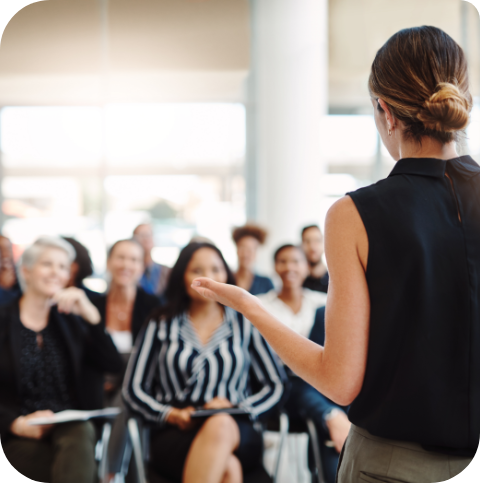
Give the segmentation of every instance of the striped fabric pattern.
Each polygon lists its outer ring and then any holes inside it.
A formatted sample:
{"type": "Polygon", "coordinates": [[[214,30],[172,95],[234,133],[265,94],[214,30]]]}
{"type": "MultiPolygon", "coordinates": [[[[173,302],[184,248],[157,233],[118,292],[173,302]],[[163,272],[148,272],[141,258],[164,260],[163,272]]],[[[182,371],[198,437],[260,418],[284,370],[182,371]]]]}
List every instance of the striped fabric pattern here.
{"type": "Polygon", "coordinates": [[[201,406],[215,397],[227,398],[232,404],[248,410],[253,418],[260,416],[278,403],[283,393],[284,371],[277,364],[267,344],[258,331],[241,315],[226,306],[224,321],[205,346],[201,343],[186,313],[167,321],[150,321],[138,338],[128,366],[123,389],[123,397],[128,407],[149,422],[163,423],[172,407],[201,406]],[[252,372],[258,383],[259,392],[252,393],[251,384],[252,372]]]}

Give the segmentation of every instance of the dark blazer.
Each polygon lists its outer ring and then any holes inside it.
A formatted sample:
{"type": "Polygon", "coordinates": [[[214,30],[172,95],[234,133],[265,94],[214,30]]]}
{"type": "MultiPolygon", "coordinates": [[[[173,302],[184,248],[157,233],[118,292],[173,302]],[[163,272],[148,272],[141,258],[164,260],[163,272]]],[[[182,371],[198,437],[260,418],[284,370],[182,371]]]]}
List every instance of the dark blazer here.
{"type": "MultiPolygon", "coordinates": [[[[161,301],[159,297],[152,295],[148,293],[140,287],[137,287],[137,291],[133,308],[132,321],[132,327],[131,325],[133,341],[135,341],[143,325],[153,309],[157,308],[161,305],[161,301]]],[[[91,302],[99,309],[102,320],[102,325],[105,326],[106,320],[106,308],[107,294],[102,294],[91,302]]]]}
{"type": "MultiPolygon", "coordinates": [[[[103,407],[103,372],[116,373],[121,371],[123,366],[122,360],[111,339],[101,324],[94,326],[89,324],[77,316],[58,313],[56,307],[52,307],[50,317],[53,317],[65,342],[72,367],[73,380],[73,386],[78,404],[78,409],[98,409],[103,407]]],[[[19,394],[21,337],[20,333],[21,325],[19,314],[18,298],[11,305],[0,307],[0,434],[3,443],[5,437],[9,435],[9,428],[11,424],[20,414],[20,405],[19,394]]]]}

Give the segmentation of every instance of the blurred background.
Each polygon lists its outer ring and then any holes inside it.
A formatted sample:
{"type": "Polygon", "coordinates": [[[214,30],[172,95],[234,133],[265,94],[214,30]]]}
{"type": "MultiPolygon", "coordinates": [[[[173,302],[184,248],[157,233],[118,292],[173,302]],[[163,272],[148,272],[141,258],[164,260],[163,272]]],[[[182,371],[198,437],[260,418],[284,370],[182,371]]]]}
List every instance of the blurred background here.
{"type": "Polygon", "coordinates": [[[73,236],[89,248],[97,273],[89,282],[92,289],[104,290],[105,248],[118,239],[131,236],[133,228],[141,222],[152,222],[155,234],[154,261],[172,266],[180,249],[195,235],[206,236],[219,246],[234,269],[237,260],[230,230],[248,220],[263,224],[271,233],[259,261],[261,270],[271,274],[271,251],[282,242],[298,242],[300,227],[312,223],[323,225],[327,207],[347,192],[387,176],[394,164],[377,138],[367,86],[368,72],[375,53],[390,36],[401,28],[427,24],[442,28],[464,47],[470,63],[471,88],[475,99],[472,122],[459,149],[480,161],[480,28],[478,12],[471,4],[458,0],[107,0],[50,0],[30,5],[16,14],[5,29],[0,48],[0,222],[3,234],[12,240],[16,257],[41,234],[73,236]]]}

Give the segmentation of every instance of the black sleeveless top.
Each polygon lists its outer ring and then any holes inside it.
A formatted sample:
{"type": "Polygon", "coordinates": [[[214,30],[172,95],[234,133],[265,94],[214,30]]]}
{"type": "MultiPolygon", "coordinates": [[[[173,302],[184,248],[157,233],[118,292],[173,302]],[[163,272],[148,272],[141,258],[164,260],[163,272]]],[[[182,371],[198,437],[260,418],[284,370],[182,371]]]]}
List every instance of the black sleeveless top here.
{"type": "Polygon", "coordinates": [[[351,422],[379,437],[420,443],[427,449],[455,455],[473,456],[479,444],[480,430],[480,168],[469,155],[446,161],[429,158],[399,160],[388,178],[349,194],[356,206],[363,221],[369,241],[368,265],[366,275],[371,303],[370,328],[367,366],[362,390],[351,406],[349,414],[351,422]]]}

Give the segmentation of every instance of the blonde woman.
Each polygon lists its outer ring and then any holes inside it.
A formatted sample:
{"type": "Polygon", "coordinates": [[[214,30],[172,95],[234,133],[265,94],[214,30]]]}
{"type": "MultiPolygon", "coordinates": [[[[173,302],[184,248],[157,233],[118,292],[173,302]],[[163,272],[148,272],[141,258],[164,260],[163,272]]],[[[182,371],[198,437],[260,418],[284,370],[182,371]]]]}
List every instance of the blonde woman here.
{"type": "Polygon", "coordinates": [[[122,370],[122,362],[111,339],[103,329],[99,312],[88,299],[83,290],[75,287],[65,288],[70,278],[70,266],[74,258],[74,251],[71,245],[63,239],[46,237],[38,240],[22,254],[19,273],[23,291],[21,298],[0,309],[0,431],[3,449],[8,460],[20,473],[36,481],[55,483],[94,483],[96,478],[94,451],[96,440],[95,429],[91,422],[74,422],[57,425],[29,426],[29,420],[69,409],[101,409],[103,402],[103,386],[97,383],[93,373],[116,372],[122,370]]]}

